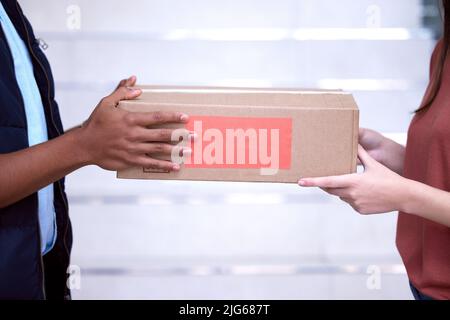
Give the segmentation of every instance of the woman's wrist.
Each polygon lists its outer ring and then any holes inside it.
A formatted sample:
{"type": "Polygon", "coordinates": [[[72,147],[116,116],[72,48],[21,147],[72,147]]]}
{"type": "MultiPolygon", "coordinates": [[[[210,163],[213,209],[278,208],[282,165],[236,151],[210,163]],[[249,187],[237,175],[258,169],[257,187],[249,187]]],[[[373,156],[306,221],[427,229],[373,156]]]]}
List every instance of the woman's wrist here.
{"type": "Polygon", "coordinates": [[[410,214],[412,214],[417,211],[419,202],[420,203],[421,199],[420,199],[424,191],[421,191],[421,184],[413,180],[407,179],[401,176],[401,184],[398,189],[400,192],[398,207],[399,211],[410,214]]]}

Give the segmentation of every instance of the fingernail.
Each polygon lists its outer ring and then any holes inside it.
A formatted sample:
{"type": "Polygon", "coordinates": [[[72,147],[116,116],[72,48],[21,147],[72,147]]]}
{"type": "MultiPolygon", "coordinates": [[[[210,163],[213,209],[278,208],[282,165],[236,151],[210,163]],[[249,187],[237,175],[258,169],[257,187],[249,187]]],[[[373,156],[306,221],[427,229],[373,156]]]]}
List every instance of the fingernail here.
{"type": "Polygon", "coordinates": [[[173,164],[172,169],[174,171],[179,171],[180,169],[180,165],[178,164],[173,164]]]}
{"type": "Polygon", "coordinates": [[[303,180],[299,180],[298,183],[300,186],[306,186],[306,182],[303,180]]]}
{"type": "Polygon", "coordinates": [[[186,122],[188,119],[189,118],[188,115],[184,114],[183,113],[180,117],[180,120],[184,122],[186,122]]]}

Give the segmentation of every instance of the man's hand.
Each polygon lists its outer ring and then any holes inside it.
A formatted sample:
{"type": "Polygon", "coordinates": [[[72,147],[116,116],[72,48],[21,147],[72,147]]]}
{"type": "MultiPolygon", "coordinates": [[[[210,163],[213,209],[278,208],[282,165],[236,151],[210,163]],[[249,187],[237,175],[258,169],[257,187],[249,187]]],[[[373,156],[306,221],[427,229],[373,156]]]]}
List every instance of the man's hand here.
{"type": "MultiPolygon", "coordinates": [[[[109,170],[118,170],[133,166],[156,168],[167,170],[178,170],[179,166],[171,162],[159,159],[170,159],[169,155],[176,154],[182,155],[186,151],[170,144],[173,129],[163,128],[165,124],[183,123],[188,120],[188,116],[180,113],[168,112],[144,113],[130,113],[116,107],[121,100],[134,99],[141,94],[141,90],[133,90],[128,87],[135,85],[136,78],[132,77],[122,81],[113,93],[101,101],[89,118],[82,126],[73,129],[63,135],[44,143],[10,153],[0,154],[0,201],[0,209],[20,200],[53,182],[82,167],[92,163],[109,170]]],[[[190,134],[186,129],[182,138],[189,139],[190,134]]]]}
{"type": "MultiPolygon", "coordinates": [[[[162,159],[167,159],[174,152],[180,154],[190,151],[187,149],[173,150],[178,147],[173,145],[172,134],[175,129],[161,128],[166,124],[186,123],[189,119],[186,114],[171,112],[132,113],[116,107],[121,100],[131,100],[141,95],[141,90],[129,88],[135,85],[136,77],[130,77],[129,79],[123,80],[112,94],[102,99],[89,118],[83,125],[80,131],[81,139],[81,149],[85,151],[87,157],[86,161],[91,164],[95,164],[107,170],[118,170],[134,166],[159,169],[171,171],[180,169],[179,165],[162,159]]],[[[183,140],[190,138],[190,133],[186,130],[183,140]]]]}

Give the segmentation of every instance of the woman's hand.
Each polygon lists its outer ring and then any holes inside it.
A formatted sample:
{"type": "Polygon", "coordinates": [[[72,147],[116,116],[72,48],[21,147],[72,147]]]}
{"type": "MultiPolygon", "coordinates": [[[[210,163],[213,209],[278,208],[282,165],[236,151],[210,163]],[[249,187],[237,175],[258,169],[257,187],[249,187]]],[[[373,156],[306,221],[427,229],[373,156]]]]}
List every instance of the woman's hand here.
{"type": "Polygon", "coordinates": [[[359,128],[359,143],[367,152],[373,158],[378,162],[383,163],[383,161],[387,156],[386,154],[388,150],[385,146],[387,138],[378,132],[373,130],[364,128],[359,128]]]}
{"type": "MultiPolygon", "coordinates": [[[[358,156],[364,168],[364,173],[316,178],[307,178],[299,180],[299,185],[305,187],[319,187],[330,194],[340,197],[344,201],[351,205],[356,211],[362,214],[374,214],[402,210],[402,204],[407,201],[406,196],[407,185],[409,180],[392,171],[377,161],[360,145],[358,151],[358,156]]],[[[366,132],[366,145],[373,148],[371,150],[374,155],[379,155],[381,138],[371,132],[366,132]],[[369,140],[367,137],[369,134],[373,136],[369,140]]]]}
{"type": "Polygon", "coordinates": [[[373,130],[362,128],[360,128],[359,133],[359,143],[367,152],[372,158],[399,174],[402,174],[403,170],[404,157],[405,147],[385,137],[381,134],[373,130]]]}

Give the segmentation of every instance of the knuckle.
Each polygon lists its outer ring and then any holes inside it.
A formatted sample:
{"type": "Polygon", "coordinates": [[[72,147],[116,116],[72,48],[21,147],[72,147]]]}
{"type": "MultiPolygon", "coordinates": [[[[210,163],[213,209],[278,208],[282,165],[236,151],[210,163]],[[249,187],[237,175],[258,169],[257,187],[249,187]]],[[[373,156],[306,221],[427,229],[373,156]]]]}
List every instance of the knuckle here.
{"type": "Polygon", "coordinates": [[[151,165],[151,168],[156,169],[163,169],[165,170],[169,169],[168,163],[165,161],[160,160],[150,159],[149,165],[151,165]]]}
{"type": "Polygon", "coordinates": [[[129,154],[135,154],[139,152],[139,148],[133,144],[128,144],[130,145],[127,145],[126,149],[129,154]]]}
{"type": "Polygon", "coordinates": [[[179,122],[180,120],[180,116],[182,116],[178,113],[171,113],[170,116],[170,120],[174,122],[179,122]]]}
{"type": "Polygon", "coordinates": [[[126,114],[125,114],[124,118],[125,122],[129,125],[135,125],[136,123],[136,119],[137,121],[136,115],[130,112],[126,114]]]}
{"type": "Polygon", "coordinates": [[[166,131],[164,130],[158,130],[156,134],[156,137],[158,141],[164,141],[164,140],[166,136],[166,131]]]}
{"type": "Polygon", "coordinates": [[[130,160],[134,166],[144,167],[145,168],[147,167],[147,163],[146,159],[142,157],[138,157],[134,156],[135,157],[130,156],[129,158],[129,162],[130,160]]]}
{"type": "Polygon", "coordinates": [[[354,190],[350,190],[348,194],[348,196],[349,198],[354,200],[357,199],[357,192],[354,190]]]}
{"type": "Polygon", "coordinates": [[[161,153],[164,149],[164,148],[163,144],[159,143],[153,143],[150,148],[151,152],[157,153],[161,153]]]}
{"type": "Polygon", "coordinates": [[[182,139],[184,138],[173,139],[175,138],[170,130],[166,130],[164,133],[164,141],[168,143],[177,142],[179,142],[186,141],[182,139]]]}
{"type": "Polygon", "coordinates": [[[155,160],[151,159],[146,159],[144,165],[147,168],[155,169],[158,168],[157,163],[155,160]]]}
{"type": "Polygon", "coordinates": [[[128,156],[126,160],[126,161],[130,166],[143,167],[145,166],[145,163],[144,163],[137,158],[138,157],[132,156],[128,156]]]}
{"type": "Polygon", "coordinates": [[[135,157],[134,157],[125,150],[121,150],[120,152],[116,152],[118,153],[112,158],[116,161],[119,162],[124,163],[129,166],[137,165],[136,164],[135,157]]]}
{"type": "Polygon", "coordinates": [[[134,158],[136,157],[134,157],[129,154],[128,154],[124,156],[123,155],[122,159],[124,162],[130,165],[136,165],[137,163],[136,159],[134,158]]]}
{"type": "Polygon", "coordinates": [[[169,129],[163,129],[161,133],[161,139],[164,141],[172,141],[172,133],[173,131],[169,129]]]}
{"type": "Polygon", "coordinates": [[[161,161],[158,165],[159,168],[162,169],[166,170],[170,170],[172,169],[172,165],[169,162],[165,161],[161,161]]]}
{"type": "Polygon", "coordinates": [[[152,113],[152,118],[154,122],[161,122],[163,118],[163,114],[159,111],[157,111],[152,113]]]}
{"type": "Polygon", "coordinates": [[[138,142],[140,140],[140,136],[137,130],[129,130],[127,133],[127,139],[125,140],[132,142],[138,142]]]}

